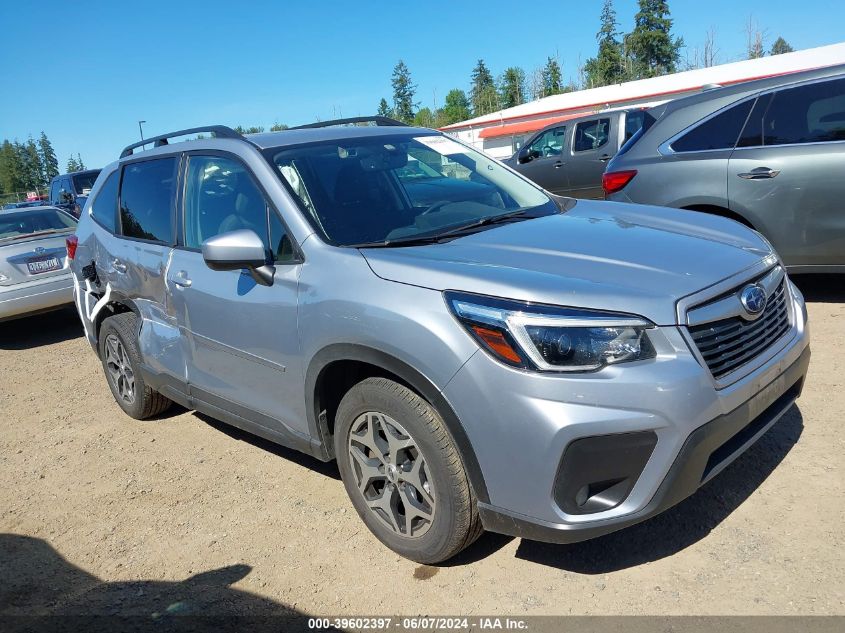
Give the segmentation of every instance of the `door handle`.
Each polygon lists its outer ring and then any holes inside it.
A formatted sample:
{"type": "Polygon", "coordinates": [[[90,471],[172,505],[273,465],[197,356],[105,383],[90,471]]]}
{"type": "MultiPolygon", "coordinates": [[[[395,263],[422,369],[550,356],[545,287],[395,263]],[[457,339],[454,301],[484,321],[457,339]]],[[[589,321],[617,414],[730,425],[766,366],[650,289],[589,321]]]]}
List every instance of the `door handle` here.
{"type": "Polygon", "coordinates": [[[558,168],[560,168],[564,166],[564,164],[563,162],[558,160],[558,161],[555,162],[553,166],[557,169],[558,168]]]}
{"type": "Polygon", "coordinates": [[[175,285],[186,288],[191,286],[192,282],[185,271],[179,271],[173,278],[172,280],[175,285]]]}
{"type": "Polygon", "coordinates": [[[119,273],[125,273],[127,270],[127,266],[118,259],[114,259],[112,262],[112,266],[115,271],[119,273]]]}
{"type": "Polygon", "coordinates": [[[762,179],[768,179],[776,177],[780,172],[780,170],[775,170],[765,167],[759,167],[747,172],[736,174],[741,178],[749,180],[762,179]]]}
{"type": "Polygon", "coordinates": [[[609,155],[604,155],[599,158],[599,160],[602,162],[606,162],[608,161],[613,157],[609,155]]]}

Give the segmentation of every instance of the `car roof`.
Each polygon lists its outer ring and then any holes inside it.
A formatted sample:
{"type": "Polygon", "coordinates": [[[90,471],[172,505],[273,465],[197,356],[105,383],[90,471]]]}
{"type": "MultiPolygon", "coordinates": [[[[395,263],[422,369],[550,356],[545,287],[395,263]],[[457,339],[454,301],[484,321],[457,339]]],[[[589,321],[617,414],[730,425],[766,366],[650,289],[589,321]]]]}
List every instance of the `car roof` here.
{"type": "Polygon", "coordinates": [[[344,126],[301,128],[245,135],[244,138],[261,149],[265,149],[306,143],[357,139],[396,135],[409,136],[433,135],[442,133],[432,129],[407,126],[344,126]]]}
{"type": "Polygon", "coordinates": [[[771,89],[783,87],[817,79],[845,77],[845,64],[841,64],[798,72],[766,77],[722,87],[710,89],[699,93],[676,99],[655,107],[655,111],[661,109],[666,113],[702,103],[722,97],[734,95],[738,98],[771,89]]]}

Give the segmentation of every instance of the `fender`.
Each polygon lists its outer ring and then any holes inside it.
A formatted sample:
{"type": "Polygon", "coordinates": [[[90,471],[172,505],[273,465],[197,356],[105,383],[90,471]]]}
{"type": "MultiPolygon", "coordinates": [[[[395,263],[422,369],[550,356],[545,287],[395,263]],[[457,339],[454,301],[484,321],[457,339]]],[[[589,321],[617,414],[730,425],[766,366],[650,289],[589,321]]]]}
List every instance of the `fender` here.
{"type": "Polygon", "coordinates": [[[305,386],[308,423],[313,437],[319,438],[326,448],[330,447],[332,441],[324,416],[320,416],[319,404],[316,400],[316,385],[323,370],[333,362],[344,360],[364,362],[379,367],[397,376],[433,405],[442,418],[451,437],[458,449],[477,500],[483,503],[489,503],[489,497],[483,475],[473,448],[459,419],[438,387],[421,373],[403,361],[377,349],[358,344],[338,343],[322,348],[310,361],[306,374],[305,386]]]}

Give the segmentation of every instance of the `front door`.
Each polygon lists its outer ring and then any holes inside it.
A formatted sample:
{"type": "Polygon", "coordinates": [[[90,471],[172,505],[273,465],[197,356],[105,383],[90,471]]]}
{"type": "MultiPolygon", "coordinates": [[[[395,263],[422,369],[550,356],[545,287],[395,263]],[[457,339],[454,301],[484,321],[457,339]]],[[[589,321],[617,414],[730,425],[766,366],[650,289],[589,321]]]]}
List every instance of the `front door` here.
{"type": "Polygon", "coordinates": [[[297,288],[300,265],[283,224],[246,167],[234,156],[191,154],[187,160],[180,247],[174,250],[168,271],[168,280],[180,325],[189,347],[188,378],[191,397],[279,432],[291,431],[305,437],[307,426],[304,410],[303,379],[297,328],[297,288]],[[277,269],[271,286],[259,285],[247,271],[213,271],[205,264],[201,252],[201,244],[210,237],[239,229],[253,230],[266,244],[269,260],[277,269]]]}
{"type": "Polygon", "coordinates": [[[566,125],[562,125],[542,131],[528,146],[528,152],[534,152],[536,157],[528,162],[516,166],[519,172],[551,193],[562,195],[567,195],[569,188],[565,158],[566,125]]]}

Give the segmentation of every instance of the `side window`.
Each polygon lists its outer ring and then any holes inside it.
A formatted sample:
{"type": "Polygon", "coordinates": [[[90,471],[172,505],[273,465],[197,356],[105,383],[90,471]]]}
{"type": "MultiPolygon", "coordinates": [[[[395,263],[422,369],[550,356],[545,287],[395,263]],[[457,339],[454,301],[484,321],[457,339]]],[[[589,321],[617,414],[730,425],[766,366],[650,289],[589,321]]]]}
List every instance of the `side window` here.
{"type": "Polygon", "coordinates": [[[296,254],[291,240],[282,222],[277,213],[271,210],[269,221],[271,253],[275,262],[280,263],[288,263],[296,260],[296,254]]]}
{"type": "Polygon", "coordinates": [[[118,201],[119,169],[109,176],[93,201],[91,210],[93,218],[102,226],[110,232],[114,234],[116,224],[118,201]]]}
{"type": "Polygon", "coordinates": [[[601,118],[578,123],[575,130],[573,145],[573,152],[578,152],[596,149],[606,144],[608,141],[610,122],[610,118],[601,118]]]}
{"type": "Polygon", "coordinates": [[[735,145],[755,100],[750,99],[733,106],[700,124],[672,143],[671,148],[676,152],[686,152],[725,149],[732,149],[735,145]]]}
{"type": "Polygon", "coordinates": [[[763,145],[763,118],[771,101],[772,94],[770,93],[758,97],[755,102],[744,128],[737,142],[736,147],[754,147],[763,145]]]}
{"type": "Polygon", "coordinates": [[[623,143],[626,142],[642,127],[645,116],[645,110],[637,110],[635,111],[627,112],[625,115],[625,134],[623,143]]]}
{"type": "Polygon", "coordinates": [[[186,247],[199,249],[204,241],[219,234],[242,229],[253,230],[263,241],[266,248],[270,249],[268,234],[267,205],[263,195],[244,166],[238,161],[224,157],[191,155],[189,159],[186,181],[184,205],[184,241],[186,247]]]}
{"type": "Polygon", "coordinates": [[[60,179],[55,179],[52,183],[50,189],[50,204],[56,204],[60,202],[59,198],[60,188],[60,179]]]}
{"type": "Polygon", "coordinates": [[[764,145],[774,145],[804,143],[812,143],[845,140],[845,78],[815,83],[775,92],[763,121],[764,145]]]}
{"type": "Polygon", "coordinates": [[[560,126],[545,131],[531,143],[529,150],[538,152],[542,157],[555,156],[559,156],[562,152],[565,144],[566,126],[560,126]]]}
{"type": "Polygon", "coordinates": [[[171,157],[132,163],[123,167],[123,177],[120,189],[120,219],[122,236],[160,242],[169,244],[173,242],[172,202],[175,185],[175,175],[176,159],[171,157]]]}

